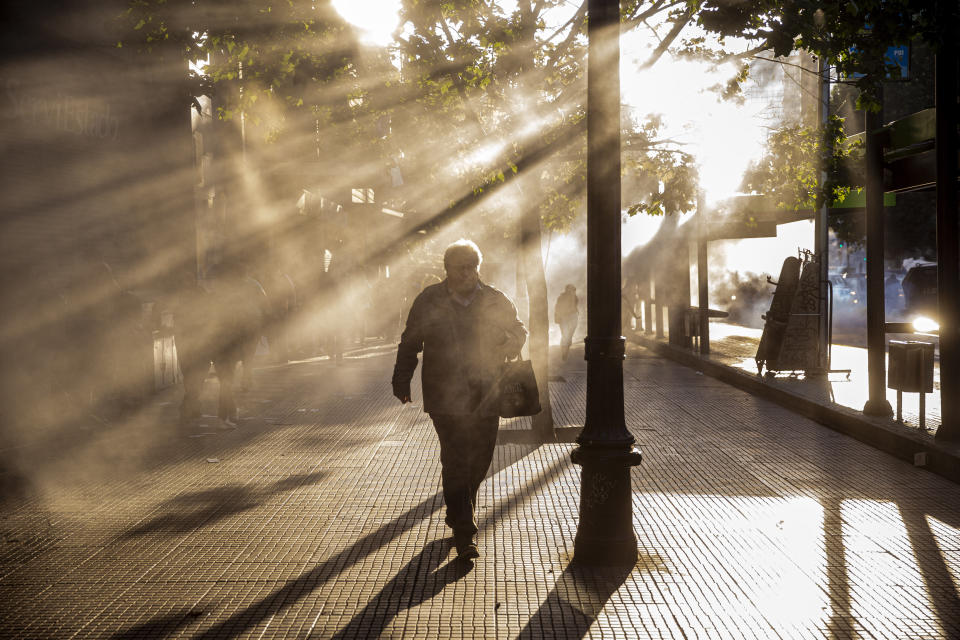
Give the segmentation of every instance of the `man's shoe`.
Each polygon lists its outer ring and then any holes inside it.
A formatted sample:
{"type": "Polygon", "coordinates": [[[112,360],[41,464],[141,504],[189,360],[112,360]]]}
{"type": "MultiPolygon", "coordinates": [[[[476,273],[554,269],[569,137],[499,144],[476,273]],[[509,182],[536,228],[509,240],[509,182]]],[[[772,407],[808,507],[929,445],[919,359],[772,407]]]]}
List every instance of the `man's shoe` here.
{"type": "Polygon", "coordinates": [[[455,536],[455,543],[458,559],[470,560],[479,557],[480,554],[476,543],[473,536],[455,536]]]}

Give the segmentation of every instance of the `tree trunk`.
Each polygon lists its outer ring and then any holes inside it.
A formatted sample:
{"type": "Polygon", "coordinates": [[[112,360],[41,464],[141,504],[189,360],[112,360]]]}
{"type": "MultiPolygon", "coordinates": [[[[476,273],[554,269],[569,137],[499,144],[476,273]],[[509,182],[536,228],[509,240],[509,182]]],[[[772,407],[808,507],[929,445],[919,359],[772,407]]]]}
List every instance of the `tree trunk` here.
{"type": "Polygon", "coordinates": [[[529,308],[529,352],[540,392],[541,412],[533,417],[533,430],[539,437],[541,441],[555,441],[555,434],[548,386],[549,376],[549,324],[547,288],[541,248],[541,234],[539,209],[533,205],[525,208],[521,214],[520,226],[521,258],[524,262],[524,269],[529,308]]]}

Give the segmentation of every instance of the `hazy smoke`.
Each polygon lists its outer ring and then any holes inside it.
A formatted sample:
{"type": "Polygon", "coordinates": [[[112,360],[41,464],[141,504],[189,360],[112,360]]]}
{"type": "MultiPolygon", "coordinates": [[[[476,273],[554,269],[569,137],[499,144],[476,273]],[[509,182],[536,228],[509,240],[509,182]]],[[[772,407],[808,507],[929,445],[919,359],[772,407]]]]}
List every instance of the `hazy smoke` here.
{"type": "Polygon", "coordinates": [[[752,272],[724,271],[717,270],[710,273],[710,307],[728,312],[730,316],[724,321],[749,327],[762,328],[764,323],[762,316],[769,308],[775,286],[768,283],[766,274],[757,274],[752,272]]]}

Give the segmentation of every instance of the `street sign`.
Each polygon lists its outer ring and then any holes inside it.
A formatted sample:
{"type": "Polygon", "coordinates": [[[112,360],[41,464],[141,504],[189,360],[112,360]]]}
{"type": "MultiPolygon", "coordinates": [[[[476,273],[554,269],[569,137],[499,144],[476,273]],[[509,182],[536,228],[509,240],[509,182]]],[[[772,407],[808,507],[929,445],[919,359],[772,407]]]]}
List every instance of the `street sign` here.
{"type": "MultiPolygon", "coordinates": [[[[910,49],[908,45],[898,45],[888,47],[884,55],[884,61],[888,69],[886,76],[886,80],[909,80],[910,54],[910,49]],[[888,70],[891,67],[896,67],[893,71],[888,70]]],[[[855,80],[864,77],[866,74],[858,73],[853,73],[846,79],[855,80]]]]}

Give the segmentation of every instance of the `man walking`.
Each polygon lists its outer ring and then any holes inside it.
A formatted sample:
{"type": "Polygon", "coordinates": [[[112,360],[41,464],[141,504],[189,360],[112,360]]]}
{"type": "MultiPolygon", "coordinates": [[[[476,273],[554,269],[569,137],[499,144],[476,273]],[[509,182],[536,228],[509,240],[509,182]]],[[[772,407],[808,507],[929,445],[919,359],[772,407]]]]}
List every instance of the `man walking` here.
{"type": "Polygon", "coordinates": [[[562,360],[566,360],[571,346],[573,335],[578,323],[578,299],[576,295],[576,289],[573,284],[568,284],[558,298],[555,304],[554,317],[561,330],[561,354],[562,360]]]}
{"type": "Polygon", "coordinates": [[[499,372],[504,361],[519,354],[527,334],[514,305],[502,292],[480,281],[478,272],[483,256],[472,241],[461,240],[449,245],[444,254],[445,280],[426,287],[414,300],[400,341],[392,381],[393,393],[403,404],[411,401],[410,382],[418,362],[418,353],[423,350],[422,386],[424,411],[430,415],[440,442],[443,494],[447,509],[445,523],[452,528],[458,556],[468,560],[479,556],[476,540],[477,528],[475,509],[478,490],[492,461],[499,422],[496,386],[499,372]]]}

